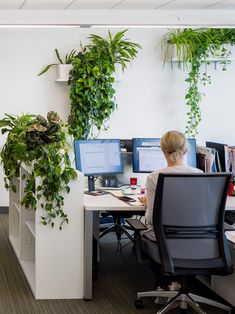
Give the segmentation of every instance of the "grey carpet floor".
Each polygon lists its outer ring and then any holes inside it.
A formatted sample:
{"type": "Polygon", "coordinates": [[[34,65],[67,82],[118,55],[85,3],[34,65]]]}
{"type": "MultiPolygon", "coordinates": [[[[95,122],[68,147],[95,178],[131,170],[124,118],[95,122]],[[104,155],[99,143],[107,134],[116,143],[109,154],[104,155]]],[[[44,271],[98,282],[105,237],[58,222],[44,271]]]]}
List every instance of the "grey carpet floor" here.
{"type": "MultiPolygon", "coordinates": [[[[145,306],[143,310],[138,310],[133,306],[137,291],[152,290],[154,283],[154,279],[150,270],[146,267],[137,264],[130,245],[122,250],[122,254],[116,252],[116,240],[114,235],[109,235],[101,239],[100,262],[98,268],[98,276],[96,280],[93,284],[93,300],[87,302],[83,300],[35,300],[8,239],[8,215],[0,215],[0,314],[76,314],[125,314],[140,313],[138,314],[156,313],[159,308],[151,298],[144,301],[145,306]]],[[[204,289],[200,283],[196,282],[191,284],[195,293],[204,289]]],[[[219,314],[224,312],[210,307],[206,307],[207,313],[219,314]]],[[[205,290],[204,296],[212,294],[205,290]]],[[[171,313],[178,313],[178,310],[172,310],[171,313]]],[[[187,313],[193,313],[192,310],[187,313]]]]}

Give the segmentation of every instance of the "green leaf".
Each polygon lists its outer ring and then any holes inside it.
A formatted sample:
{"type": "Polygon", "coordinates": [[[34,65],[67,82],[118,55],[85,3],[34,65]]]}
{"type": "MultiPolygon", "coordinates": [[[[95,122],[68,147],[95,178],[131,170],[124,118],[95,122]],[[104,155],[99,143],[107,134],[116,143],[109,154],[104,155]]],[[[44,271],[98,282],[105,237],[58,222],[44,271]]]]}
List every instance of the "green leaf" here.
{"type": "Polygon", "coordinates": [[[63,62],[57,49],[55,49],[55,51],[57,58],[61,64],[65,63],[63,62]]]}
{"type": "Polygon", "coordinates": [[[57,167],[54,169],[56,176],[60,176],[61,174],[61,168],[59,167],[57,167]]]}
{"type": "Polygon", "coordinates": [[[15,185],[12,185],[11,188],[14,193],[16,193],[17,190],[15,185]]]}
{"type": "Polygon", "coordinates": [[[37,74],[37,76],[40,76],[46,72],[52,67],[56,66],[58,64],[50,64],[46,66],[42,71],[37,74]]]}

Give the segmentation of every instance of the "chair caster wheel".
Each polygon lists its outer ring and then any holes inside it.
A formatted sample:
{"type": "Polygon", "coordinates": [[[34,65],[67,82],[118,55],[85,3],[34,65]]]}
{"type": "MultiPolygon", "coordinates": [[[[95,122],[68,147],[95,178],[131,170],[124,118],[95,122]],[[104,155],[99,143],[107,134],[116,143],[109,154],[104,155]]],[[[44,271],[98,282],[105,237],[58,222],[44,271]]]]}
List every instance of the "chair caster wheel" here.
{"type": "Polygon", "coordinates": [[[135,301],[135,305],[136,309],[143,309],[144,308],[143,304],[143,300],[139,299],[136,299],[135,301]]]}

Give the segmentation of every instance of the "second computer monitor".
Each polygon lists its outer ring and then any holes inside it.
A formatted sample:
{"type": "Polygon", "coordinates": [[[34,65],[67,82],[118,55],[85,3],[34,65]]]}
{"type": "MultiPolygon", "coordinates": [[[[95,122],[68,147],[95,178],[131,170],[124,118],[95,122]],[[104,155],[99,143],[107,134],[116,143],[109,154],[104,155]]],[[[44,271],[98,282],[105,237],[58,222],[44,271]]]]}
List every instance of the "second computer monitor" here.
{"type": "MultiPolygon", "coordinates": [[[[167,163],[163,153],[160,147],[160,138],[133,138],[133,172],[138,173],[140,172],[145,173],[150,173],[167,167],[167,163]]],[[[184,163],[192,167],[196,167],[196,139],[187,139],[187,152],[184,157],[184,163]]]]}

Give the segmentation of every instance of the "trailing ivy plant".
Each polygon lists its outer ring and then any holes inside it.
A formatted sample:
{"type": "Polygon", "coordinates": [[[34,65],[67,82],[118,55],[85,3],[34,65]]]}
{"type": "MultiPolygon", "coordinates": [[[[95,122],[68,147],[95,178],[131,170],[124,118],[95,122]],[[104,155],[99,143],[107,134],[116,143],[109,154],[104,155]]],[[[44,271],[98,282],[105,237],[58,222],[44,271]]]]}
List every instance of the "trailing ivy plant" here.
{"type": "Polygon", "coordinates": [[[115,90],[113,86],[114,81],[115,65],[119,64],[124,72],[128,63],[136,57],[138,50],[142,47],[138,44],[130,41],[124,37],[127,30],[117,32],[115,36],[108,32],[108,40],[93,34],[89,36],[90,44],[86,46],[77,54],[73,58],[69,81],[71,106],[71,110],[68,120],[69,133],[73,135],[75,139],[86,139],[93,136],[93,126],[99,131],[102,129],[107,129],[106,123],[116,107],[115,97],[115,90]]]}
{"type": "Polygon", "coordinates": [[[207,73],[207,66],[210,62],[209,56],[219,57],[223,66],[222,69],[226,71],[226,65],[230,63],[228,58],[231,53],[228,49],[223,46],[227,44],[235,45],[235,29],[188,29],[181,29],[171,30],[163,36],[162,43],[165,49],[165,60],[169,53],[169,48],[172,49],[172,45],[175,45],[178,63],[178,65],[183,67],[189,70],[186,81],[189,85],[185,95],[186,105],[189,106],[188,117],[186,128],[186,134],[189,136],[195,136],[198,132],[198,126],[201,120],[200,101],[201,101],[200,84],[204,86],[208,83],[211,84],[211,77],[207,73]]]}
{"type": "Polygon", "coordinates": [[[58,114],[54,112],[49,112],[46,119],[39,115],[37,116],[28,114],[20,116],[5,115],[5,118],[0,120],[0,125],[2,134],[7,133],[7,139],[0,153],[1,161],[3,165],[5,176],[4,181],[7,189],[11,188],[16,193],[16,187],[13,183],[13,177],[19,177],[19,168],[22,163],[30,165],[32,170],[26,184],[24,197],[21,201],[26,208],[35,209],[39,203],[45,214],[41,218],[41,222],[45,225],[50,224],[53,228],[56,218],[60,218],[60,224],[59,228],[61,229],[64,222],[68,222],[68,217],[63,208],[64,201],[63,192],[69,193],[70,190],[68,185],[70,180],[76,178],[76,172],[71,166],[68,151],[70,147],[67,141],[67,132],[58,114]],[[35,182],[36,177],[42,177],[42,185],[35,186],[35,182]]]}

